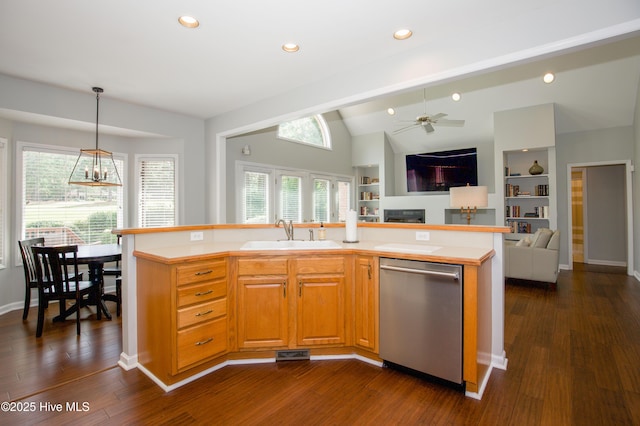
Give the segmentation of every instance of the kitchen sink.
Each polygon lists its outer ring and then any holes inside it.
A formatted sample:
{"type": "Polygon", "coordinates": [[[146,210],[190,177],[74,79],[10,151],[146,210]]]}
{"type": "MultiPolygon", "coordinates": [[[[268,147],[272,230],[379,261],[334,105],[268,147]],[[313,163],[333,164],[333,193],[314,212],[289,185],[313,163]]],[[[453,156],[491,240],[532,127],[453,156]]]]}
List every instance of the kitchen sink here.
{"type": "Polygon", "coordinates": [[[279,241],[248,241],[239,249],[244,250],[290,250],[323,249],[334,249],[341,248],[341,245],[331,240],[318,240],[314,241],[292,240],[281,240],[279,241]]]}

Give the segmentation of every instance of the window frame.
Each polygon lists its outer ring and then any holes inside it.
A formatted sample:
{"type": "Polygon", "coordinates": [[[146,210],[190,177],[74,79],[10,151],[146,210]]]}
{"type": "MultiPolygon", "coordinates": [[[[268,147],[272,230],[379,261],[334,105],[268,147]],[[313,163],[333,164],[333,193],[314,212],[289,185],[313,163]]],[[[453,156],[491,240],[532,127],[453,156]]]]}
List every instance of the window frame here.
{"type": "Polygon", "coordinates": [[[179,154],[137,154],[134,156],[135,166],[135,184],[137,201],[134,208],[134,215],[136,226],[141,227],[139,202],[141,195],[141,165],[143,161],[151,161],[155,160],[164,161],[172,158],[174,166],[174,227],[179,224],[180,199],[179,188],[179,154]]]}
{"type": "MultiPolygon", "coordinates": [[[[23,239],[24,235],[22,227],[23,221],[23,206],[24,202],[23,193],[23,171],[24,167],[23,160],[23,152],[28,149],[39,152],[48,152],[58,154],[68,154],[76,156],[80,154],[79,148],[58,145],[54,145],[21,141],[17,141],[15,152],[15,204],[15,234],[18,239],[23,239]]],[[[128,170],[128,155],[124,153],[119,153],[113,152],[114,159],[119,160],[123,162],[123,169],[120,175],[122,183],[122,218],[123,228],[128,228],[128,214],[126,214],[128,207],[128,188],[126,175],[125,171],[128,170]]],[[[16,243],[16,266],[21,266],[21,260],[16,243]]]]}
{"type": "Polygon", "coordinates": [[[314,114],[314,115],[303,117],[296,119],[285,121],[290,122],[308,118],[314,118],[318,122],[320,129],[322,137],[322,145],[314,143],[296,139],[286,137],[280,135],[280,125],[277,126],[276,134],[276,138],[287,141],[302,144],[308,146],[331,151],[332,149],[332,139],[330,129],[327,122],[322,114],[314,114]]]}

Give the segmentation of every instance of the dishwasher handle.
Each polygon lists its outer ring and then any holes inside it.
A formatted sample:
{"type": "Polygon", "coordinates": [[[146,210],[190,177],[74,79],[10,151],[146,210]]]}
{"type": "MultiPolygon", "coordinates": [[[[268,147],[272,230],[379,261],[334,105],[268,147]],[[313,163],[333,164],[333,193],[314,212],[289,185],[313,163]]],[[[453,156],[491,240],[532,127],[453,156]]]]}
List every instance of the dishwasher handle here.
{"type": "Polygon", "coordinates": [[[459,280],[459,276],[458,272],[451,273],[427,270],[423,270],[408,268],[401,267],[388,265],[380,265],[380,269],[390,270],[392,271],[412,273],[424,275],[432,275],[451,278],[455,280],[459,280]]]}

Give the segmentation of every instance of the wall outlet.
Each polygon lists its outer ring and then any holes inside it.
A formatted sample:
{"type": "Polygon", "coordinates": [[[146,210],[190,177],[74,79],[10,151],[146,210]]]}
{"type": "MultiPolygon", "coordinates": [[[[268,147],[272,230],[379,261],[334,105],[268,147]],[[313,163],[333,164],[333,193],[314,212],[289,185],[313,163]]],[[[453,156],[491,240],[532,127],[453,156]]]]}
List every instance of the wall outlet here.
{"type": "Polygon", "coordinates": [[[202,241],[204,238],[203,232],[191,232],[190,236],[190,240],[193,241],[202,241]]]}
{"type": "Polygon", "coordinates": [[[419,241],[429,241],[430,239],[430,233],[425,231],[417,231],[416,234],[416,240],[419,241]]]}

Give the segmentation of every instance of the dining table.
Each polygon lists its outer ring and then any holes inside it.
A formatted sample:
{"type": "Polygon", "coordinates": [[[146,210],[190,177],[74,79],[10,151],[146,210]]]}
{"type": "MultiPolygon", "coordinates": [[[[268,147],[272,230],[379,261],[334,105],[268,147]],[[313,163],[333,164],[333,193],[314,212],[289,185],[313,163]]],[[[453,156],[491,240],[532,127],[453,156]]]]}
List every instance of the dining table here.
{"type": "Polygon", "coordinates": [[[105,303],[103,271],[105,263],[110,262],[121,261],[122,252],[120,244],[111,244],[78,245],[77,260],[78,264],[87,264],[89,271],[89,278],[98,288],[99,299],[97,302],[98,318],[99,320],[102,312],[110,321],[112,317],[105,303]]]}

